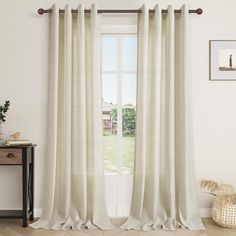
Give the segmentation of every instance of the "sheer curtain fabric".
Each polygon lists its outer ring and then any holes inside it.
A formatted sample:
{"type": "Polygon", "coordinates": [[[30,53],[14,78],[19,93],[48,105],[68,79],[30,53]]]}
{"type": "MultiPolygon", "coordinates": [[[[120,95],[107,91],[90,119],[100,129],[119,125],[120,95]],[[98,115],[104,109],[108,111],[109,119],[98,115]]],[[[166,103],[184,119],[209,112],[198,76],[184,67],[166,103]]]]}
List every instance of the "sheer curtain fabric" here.
{"type": "Polygon", "coordinates": [[[97,227],[101,229],[108,229],[112,228],[106,210],[105,198],[103,165],[102,116],[102,104],[100,70],[100,27],[99,18],[95,5],[92,6],[91,14],[84,14],[84,9],[81,4],[78,8],[78,14],[72,15],[70,6],[66,5],[65,10],[65,14],[60,14],[57,5],[53,5],[53,14],[50,14],[50,50],[49,81],[49,106],[48,137],[47,172],[47,187],[43,194],[45,195],[43,213],[39,221],[30,226],[34,228],[57,229],[55,230],[71,228],[77,230],[84,227],[91,228],[97,227]]]}
{"type": "Polygon", "coordinates": [[[147,9],[144,5],[142,13],[138,16],[138,80],[136,130],[136,150],[133,191],[130,216],[122,228],[129,229],[150,230],[160,228],[167,230],[171,230],[181,227],[186,227],[193,230],[198,230],[203,228],[199,212],[197,194],[197,185],[195,179],[193,158],[192,125],[191,80],[189,70],[190,64],[188,54],[189,14],[186,6],[181,7],[181,15],[175,15],[173,7],[169,6],[167,15],[162,15],[161,8],[157,5],[155,8],[155,14],[149,14],[147,9]]]}

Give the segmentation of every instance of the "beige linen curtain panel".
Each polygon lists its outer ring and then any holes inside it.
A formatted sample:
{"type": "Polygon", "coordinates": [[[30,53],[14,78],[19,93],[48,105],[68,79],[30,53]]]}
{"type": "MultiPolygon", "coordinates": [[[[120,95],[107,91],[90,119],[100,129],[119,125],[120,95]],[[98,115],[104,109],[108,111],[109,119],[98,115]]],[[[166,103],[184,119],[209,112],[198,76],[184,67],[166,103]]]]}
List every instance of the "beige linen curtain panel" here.
{"type": "Polygon", "coordinates": [[[85,16],[82,4],[78,8],[78,15],[72,15],[70,6],[66,5],[65,14],[60,14],[57,5],[53,5],[53,14],[50,14],[50,39],[49,94],[48,146],[47,165],[47,186],[43,194],[45,195],[43,213],[39,221],[30,226],[34,228],[57,229],[55,230],[71,228],[77,230],[85,227],[90,228],[110,229],[112,227],[108,218],[106,210],[104,184],[102,138],[102,104],[100,70],[100,28],[99,17],[95,5],[92,6],[91,13],[85,16]]]}
{"type": "Polygon", "coordinates": [[[147,9],[144,5],[142,13],[138,16],[138,74],[136,132],[136,150],[134,176],[134,182],[130,216],[128,220],[121,228],[130,229],[150,230],[160,228],[167,230],[171,230],[181,227],[186,227],[193,230],[203,229],[203,227],[199,213],[197,194],[197,187],[195,179],[193,160],[192,114],[191,91],[191,81],[190,66],[188,54],[189,14],[185,6],[182,7],[180,15],[175,15],[173,7],[169,6],[167,15],[162,15],[159,5],[155,7],[155,14],[149,14],[147,9]]]}

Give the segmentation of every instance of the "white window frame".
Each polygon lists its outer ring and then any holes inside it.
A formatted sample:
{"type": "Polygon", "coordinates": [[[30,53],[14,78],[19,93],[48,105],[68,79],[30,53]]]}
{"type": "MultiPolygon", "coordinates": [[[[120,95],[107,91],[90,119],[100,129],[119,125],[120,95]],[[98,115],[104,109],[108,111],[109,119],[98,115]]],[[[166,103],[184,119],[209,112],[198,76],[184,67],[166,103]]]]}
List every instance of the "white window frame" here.
{"type": "Polygon", "coordinates": [[[138,30],[137,32],[137,26],[135,25],[103,25],[102,28],[102,34],[137,34],[138,30]]]}
{"type": "Polygon", "coordinates": [[[104,71],[102,70],[101,74],[116,74],[117,76],[117,107],[116,105],[117,111],[117,141],[118,145],[117,162],[117,172],[115,173],[105,173],[105,175],[125,175],[122,171],[122,150],[121,146],[122,140],[122,109],[126,108],[130,108],[128,107],[123,105],[122,102],[123,91],[122,90],[122,80],[123,74],[127,74],[129,73],[133,74],[137,74],[137,69],[134,71],[130,71],[122,70],[121,66],[122,64],[122,37],[132,37],[137,36],[137,26],[133,25],[104,25],[102,28],[102,37],[108,37],[112,36],[117,37],[118,41],[117,50],[117,70],[110,70],[104,71]]]}

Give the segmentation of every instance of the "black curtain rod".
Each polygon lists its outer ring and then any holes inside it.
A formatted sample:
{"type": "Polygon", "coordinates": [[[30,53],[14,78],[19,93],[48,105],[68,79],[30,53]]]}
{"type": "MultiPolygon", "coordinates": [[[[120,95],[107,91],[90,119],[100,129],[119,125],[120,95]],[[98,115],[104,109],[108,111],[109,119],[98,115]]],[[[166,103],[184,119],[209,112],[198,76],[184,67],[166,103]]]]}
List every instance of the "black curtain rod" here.
{"type": "MultiPolygon", "coordinates": [[[[101,9],[96,11],[99,13],[142,13],[142,11],[141,9],[135,10],[123,10],[105,9],[101,9]]],[[[38,10],[38,14],[42,15],[46,13],[52,13],[52,9],[47,9],[39,8],[38,10]]],[[[192,13],[200,15],[203,13],[203,10],[200,8],[197,9],[189,10],[189,13],[192,13]]],[[[91,13],[91,10],[87,9],[85,9],[84,12],[87,13],[91,13]]],[[[174,13],[181,13],[181,10],[174,10],[174,13]]],[[[72,13],[78,13],[78,10],[71,10],[72,13]]],[[[66,11],[61,9],[59,11],[60,13],[64,13],[66,11]]],[[[162,13],[168,13],[168,10],[162,10],[162,13]]],[[[149,10],[149,13],[153,13],[156,11],[154,10],[149,10]]]]}

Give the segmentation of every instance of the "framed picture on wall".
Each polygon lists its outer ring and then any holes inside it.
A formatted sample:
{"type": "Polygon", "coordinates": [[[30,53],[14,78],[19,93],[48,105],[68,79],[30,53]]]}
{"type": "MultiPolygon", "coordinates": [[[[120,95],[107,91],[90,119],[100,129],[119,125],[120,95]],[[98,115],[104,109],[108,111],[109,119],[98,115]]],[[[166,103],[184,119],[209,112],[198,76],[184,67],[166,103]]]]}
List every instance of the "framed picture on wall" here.
{"type": "Polygon", "coordinates": [[[209,43],[210,53],[209,57],[210,59],[209,78],[210,80],[219,81],[231,81],[236,80],[236,40],[210,40],[209,43]]]}

